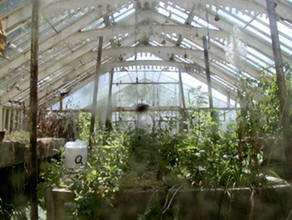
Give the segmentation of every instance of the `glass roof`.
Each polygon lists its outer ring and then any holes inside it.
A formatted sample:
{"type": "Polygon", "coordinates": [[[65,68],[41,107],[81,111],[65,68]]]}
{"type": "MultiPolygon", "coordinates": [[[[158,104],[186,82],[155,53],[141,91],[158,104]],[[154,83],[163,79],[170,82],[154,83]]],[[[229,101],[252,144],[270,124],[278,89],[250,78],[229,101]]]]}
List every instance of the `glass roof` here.
{"type": "MultiPolygon", "coordinates": [[[[43,14],[47,6],[42,4],[39,41],[40,45],[39,64],[39,88],[49,92],[43,92],[44,98],[48,93],[52,97],[65,88],[72,87],[76,91],[79,85],[86,85],[81,81],[93,79],[97,44],[96,40],[98,35],[104,35],[103,65],[119,67],[119,63],[143,61],[161,61],[161,67],[165,66],[164,61],[176,66],[180,65],[184,69],[189,69],[188,65],[194,65],[193,71],[185,71],[205,84],[202,36],[207,35],[209,47],[210,64],[214,86],[222,87],[222,91],[232,91],[236,94],[238,75],[239,71],[247,77],[256,77],[263,68],[268,68],[274,72],[272,51],[269,24],[266,14],[262,13],[265,9],[257,11],[257,7],[253,10],[243,9],[235,3],[230,6],[224,5],[218,5],[217,1],[209,1],[205,5],[198,0],[191,4],[189,2],[164,0],[147,2],[143,1],[120,1],[114,0],[112,5],[95,5],[90,6],[81,2],[67,5],[68,9],[63,11],[56,10],[51,14],[43,14]],[[235,26],[239,28],[242,34],[242,41],[246,50],[240,57],[243,67],[239,67],[234,63],[229,62],[226,56],[226,50],[234,33],[232,31],[235,26]],[[187,49],[197,52],[199,58],[190,58],[187,49]],[[183,55],[179,54],[179,50],[187,50],[183,55]],[[138,51],[129,50],[128,47],[135,47],[138,51]],[[174,27],[180,27],[179,31],[175,31],[174,27]],[[159,30],[159,25],[166,28],[159,30]],[[213,36],[210,32],[219,33],[213,36]],[[117,48],[126,48],[122,51],[117,48]],[[167,51],[161,49],[168,47],[167,51]]],[[[14,100],[27,102],[28,98],[29,78],[29,58],[31,23],[30,19],[16,17],[19,9],[24,9],[30,4],[23,0],[1,0],[0,5],[0,18],[3,22],[4,28],[8,30],[6,38],[8,46],[4,52],[5,56],[0,56],[0,99],[5,101],[14,100]],[[7,23],[5,19],[11,18],[11,24],[7,23]],[[18,86],[19,90],[13,88],[18,86]]],[[[292,22],[288,19],[278,21],[279,34],[283,56],[285,61],[291,62],[292,48],[292,22]]],[[[158,79],[149,74],[158,67],[158,64],[148,66],[149,77],[147,79],[155,83],[158,79]]],[[[290,0],[285,1],[292,9],[292,4],[290,0]]],[[[124,77],[129,80],[131,74],[127,73],[124,77]]],[[[130,69],[129,63],[124,68],[130,69]]],[[[279,3],[279,8],[284,7],[279,3]]]]}

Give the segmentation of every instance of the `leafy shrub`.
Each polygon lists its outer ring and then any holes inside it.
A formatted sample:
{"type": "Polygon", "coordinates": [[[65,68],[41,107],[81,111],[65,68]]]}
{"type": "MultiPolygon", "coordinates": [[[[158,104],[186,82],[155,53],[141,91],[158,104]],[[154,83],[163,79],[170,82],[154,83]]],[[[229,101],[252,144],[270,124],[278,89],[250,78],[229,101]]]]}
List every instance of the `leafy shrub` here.
{"type": "Polygon", "coordinates": [[[38,113],[38,137],[49,137],[64,138],[67,140],[72,140],[76,138],[78,134],[77,119],[77,114],[73,112],[58,112],[48,111],[44,109],[41,109],[38,113]]]}
{"type": "MultiPolygon", "coordinates": [[[[195,111],[191,117],[193,129],[187,133],[185,132],[173,133],[173,123],[164,128],[159,128],[151,132],[133,129],[119,130],[114,128],[110,131],[104,131],[96,128],[94,136],[95,141],[87,161],[86,167],[73,176],[66,175],[60,162],[55,161],[47,166],[43,176],[47,183],[71,189],[75,193],[74,212],[75,216],[83,215],[90,218],[98,215],[97,211],[106,200],[109,205],[114,205],[116,192],[128,189],[167,189],[173,186],[178,185],[189,187],[211,187],[260,186],[266,182],[260,164],[254,162],[254,155],[259,160],[262,156],[261,148],[256,150],[250,143],[243,145],[239,140],[238,126],[233,124],[225,132],[215,129],[218,125],[212,119],[210,111],[195,111]]],[[[79,120],[80,139],[88,141],[89,122],[89,114],[84,114],[79,120]]],[[[147,218],[154,213],[150,207],[144,214],[140,215],[140,219],[147,218]]]]}
{"type": "MultiPolygon", "coordinates": [[[[225,133],[213,129],[216,124],[212,119],[209,112],[201,112],[194,112],[193,119],[195,121],[194,126],[191,132],[178,149],[180,153],[179,162],[182,173],[194,186],[229,187],[248,185],[252,186],[262,184],[264,180],[260,175],[260,169],[249,161],[251,151],[244,151],[243,159],[240,159],[238,153],[238,136],[236,132],[237,127],[231,124],[225,133]]],[[[258,157],[263,152],[258,152],[258,157]]]]}

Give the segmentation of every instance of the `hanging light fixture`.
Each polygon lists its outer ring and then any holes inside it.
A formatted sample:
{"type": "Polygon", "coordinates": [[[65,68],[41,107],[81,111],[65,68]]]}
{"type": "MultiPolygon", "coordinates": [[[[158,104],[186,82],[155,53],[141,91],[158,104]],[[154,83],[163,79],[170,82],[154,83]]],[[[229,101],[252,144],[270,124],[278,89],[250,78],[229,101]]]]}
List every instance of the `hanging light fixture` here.
{"type": "Polygon", "coordinates": [[[214,19],[216,22],[220,20],[220,18],[218,14],[216,14],[214,19]]]}
{"type": "Polygon", "coordinates": [[[220,20],[220,16],[218,14],[218,5],[216,0],[216,6],[215,4],[216,10],[216,12],[214,20],[217,22],[220,20]]]}

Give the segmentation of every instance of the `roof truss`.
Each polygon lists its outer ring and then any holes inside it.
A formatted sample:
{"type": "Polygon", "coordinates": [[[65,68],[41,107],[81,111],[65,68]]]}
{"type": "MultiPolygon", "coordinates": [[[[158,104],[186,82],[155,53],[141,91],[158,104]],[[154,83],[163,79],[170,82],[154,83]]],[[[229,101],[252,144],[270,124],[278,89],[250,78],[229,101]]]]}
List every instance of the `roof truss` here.
{"type": "MultiPolygon", "coordinates": [[[[42,22],[40,45],[40,63],[39,84],[41,100],[51,96],[61,89],[72,86],[72,92],[92,79],[92,71],[95,65],[95,56],[98,36],[103,35],[106,41],[103,54],[104,65],[103,72],[107,71],[108,66],[114,67],[143,64],[139,60],[134,64],[127,64],[126,58],[137,53],[153,53],[164,60],[157,64],[153,61],[148,65],[173,65],[171,59],[175,58],[174,63],[180,67],[185,66],[192,66],[192,71],[187,72],[204,81],[204,62],[202,58],[202,36],[207,35],[210,43],[211,69],[213,73],[212,79],[216,88],[224,93],[237,90],[238,82],[232,66],[225,59],[225,48],[232,33],[235,20],[244,24],[241,40],[252,50],[262,55],[256,59],[263,64],[269,64],[268,59],[272,60],[272,51],[271,44],[246,27],[250,26],[267,37],[270,37],[252,24],[253,20],[267,26],[258,16],[264,16],[266,10],[264,1],[260,0],[247,1],[241,0],[206,0],[204,5],[200,0],[169,1],[147,0],[132,1],[120,0],[102,1],[88,0],[81,1],[75,0],[41,0],[41,8],[42,22]],[[243,15],[250,16],[250,21],[240,19],[234,11],[240,11],[243,15]],[[221,14],[219,22],[215,17],[221,14]],[[61,16],[60,18],[54,20],[54,16],[61,16]],[[234,20],[227,19],[230,17],[234,20]]],[[[27,101],[28,97],[29,80],[28,67],[30,55],[29,44],[31,8],[30,1],[26,0],[0,15],[4,28],[10,39],[9,44],[8,57],[0,59],[0,103],[4,104],[10,101],[27,101]],[[11,46],[21,40],[26,38],[14,50],[11,46]],[[23,30],[20,35],[16,33],[23,30]]],[[[288,28],[292,18],[291,12],[292,4],[284,0],[279,0],[277,10],[279,21],[288,28]]],[[[255,55],[250,52],[249,57],[244,58],[246,74],[258,79],[260,65],[251,57],[255,55]]],[[[286,61],[291,62],[290,45],[282,42],[287,49],[283,51],[283,56],[286,61]]],[[[287,41],[292,40],[289,34],[280,33],[287,41]]],[[[5,1],[0,3],[0,7],[5,6],[5,1]]]]}

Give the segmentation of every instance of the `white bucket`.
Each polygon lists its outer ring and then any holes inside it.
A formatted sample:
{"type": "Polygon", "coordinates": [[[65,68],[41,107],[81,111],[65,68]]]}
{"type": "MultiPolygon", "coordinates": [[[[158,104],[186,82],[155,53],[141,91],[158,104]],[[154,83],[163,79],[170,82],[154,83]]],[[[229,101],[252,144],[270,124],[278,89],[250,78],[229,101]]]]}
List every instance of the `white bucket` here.
{"type": "Polygon", "coordinates": [[[64,165],[65,169],[72,171],[74,171],[77,169],[79,169],[86,164],[87,160],[87,145],[86,143],[82,141],[77,139],[75,142],[67,142],[64,147],[64,165]]]}

